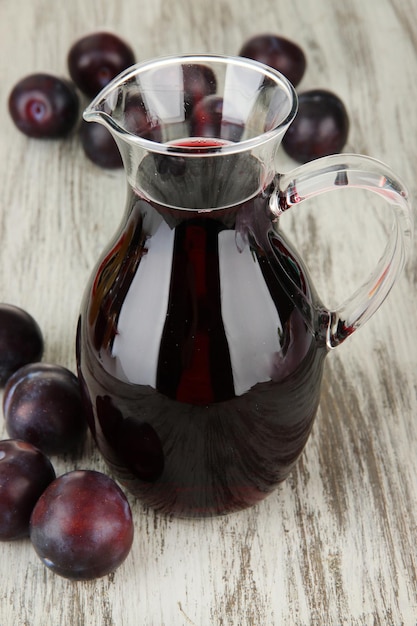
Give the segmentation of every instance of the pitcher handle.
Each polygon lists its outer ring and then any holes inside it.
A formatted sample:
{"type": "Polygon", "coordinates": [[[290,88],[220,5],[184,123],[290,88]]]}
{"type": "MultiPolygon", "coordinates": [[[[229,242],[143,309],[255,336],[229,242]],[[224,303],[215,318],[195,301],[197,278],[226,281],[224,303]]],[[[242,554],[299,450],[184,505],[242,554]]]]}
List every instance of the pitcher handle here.
{"type": "Polygon", "coordinates": [[[411,208],[406,188],[389,167],[377,160],[366,156],[353,154],[339,154],[321,158],[306,164],[278,177],[278,186],[270,201],[270,207],[274,216],[278,217],[291,207],[328,191],[345,187],[365,189],[381,196],[393,207],[393,224],[385,250],[370,277],[355,292],[333,311],[326,312],[327,320],[320,320],[325,324],[326,341],[328,348],[334,348],[342,342],[373,315],[387,296],[404,265],[408,250],[411,244],[413,222],[411,208]]]}

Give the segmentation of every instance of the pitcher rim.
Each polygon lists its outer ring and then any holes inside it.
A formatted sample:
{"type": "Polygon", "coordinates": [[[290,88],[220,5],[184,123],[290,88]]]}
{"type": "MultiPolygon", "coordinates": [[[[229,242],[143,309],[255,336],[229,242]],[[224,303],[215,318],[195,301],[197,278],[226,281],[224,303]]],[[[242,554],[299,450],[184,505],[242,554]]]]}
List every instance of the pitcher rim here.
{"type": "Polygon", "coordinates": [[[291,124],[297,112],[298,106],[298,97],[295,88],[285,75],[271,67],[258,61],[244,57],[218,54],[194,54],[171,55],[159,57],[135,63],[120,73],[113,79],[97,94],[83,111],[83,119],[88,122],[97,122],[106,126],[117,137],[121,139],[143,147],[150,152],[163,154],[202,157],[217,154],[233,154],[246,151],[259,146],[277,137],[286,128],[291,124]],[[152,141],[129,131],[115,121],[110,114],[97,109],[98,104],[107,98],[116,88],[134,76],[149,68],[177,63],[189,64],[211,62],[230,63],[237,65],[251,66],[258,71],[274,80],[276,84],[281,83],[287,90],[289,100],[291,104],[289,111],[281,122],[269,130],[244,140],[217,146],[197,147],[152,141]]]}

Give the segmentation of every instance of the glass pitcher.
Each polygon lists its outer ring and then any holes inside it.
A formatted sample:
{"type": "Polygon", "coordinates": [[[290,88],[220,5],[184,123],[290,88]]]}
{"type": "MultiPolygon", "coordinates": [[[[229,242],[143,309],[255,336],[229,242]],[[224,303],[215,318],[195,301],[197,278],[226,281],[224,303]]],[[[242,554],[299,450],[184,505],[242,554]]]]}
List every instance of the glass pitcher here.
{"type": "Polygon", "coordinates": [[[131,67],[106,87],[85,110],[85,120],[102,123],[111,131],[120,149],[127,177],[127,204],[120,228],[99,261],[86,290],[77,331],[77,363],[91,432],[110,469],[127,489],[158,511],[184,516],[204,516],[231,512],[256,504],[286,478],[307,442],[319,403],[324,360],[329,351],[340,344],[375,312],[390,290],[403,265],[411,234],[411,213],[404,186],[386,165],[361,155],[342,154],[319,159],[283,175],[276,171],[275,157],[283,135],[297,112],[297,98],[293,87],[280,73],[249,59],[204,55],[160,59],[131,67]],[[393,226],[383,255],[373,273],[340,307],[330,310],[321,302],[300,256],[281,231],[279,219],[284,212],[326,191],[350,187],[367,189],[384,198],[392,208],[393,226]]]}

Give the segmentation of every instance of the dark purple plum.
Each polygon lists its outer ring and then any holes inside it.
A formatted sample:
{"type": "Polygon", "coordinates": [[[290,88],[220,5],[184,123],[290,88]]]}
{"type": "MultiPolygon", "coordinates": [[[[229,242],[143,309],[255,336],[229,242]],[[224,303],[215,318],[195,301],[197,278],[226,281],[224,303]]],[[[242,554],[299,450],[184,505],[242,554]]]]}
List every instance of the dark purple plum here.
{"type": "Polygon", "coordinates": [[[122,167],[122,159],[117,145],[113,137],[106,127],[99,123],[82,121],[79,132],[82,146],[85,154],[94,164],[106,169],[116,169],[122,167]]]}
{"type": "Polygon", "coordinates": [[[152,119],[141,95],[137,94],[129,94],[125,99],[123,115],[124,113],[123,128],[130,133],[155,142],[162,142],[162,134],[160,125],[158,119],[152,119]]]}
{"type": "Polygon", "coordinates": [[[299,95],[299,106],[297,115],[284,136],[282,144],[288,155],[300,163],[304,163],[320,157],[338,153],[342,150],[347,140],[349,129],[349,118],[344,104],[340,98],[332,92],[322,89],[317,89],[304,92],[299,95]]]}
{"type": "Polygon", "coordinates": [[[291,83],[295,86],[299,84],[305,72],[306,66],[306,58],[302,49],[295,43],[283,37],[272,34],[259,34],[246,41],[239,52],[239,56],[249,58],[265,64],[277,70],[286,76],[291,83]]]}
{"type": "Polygon", "coordinates": [[[100,31],[86,35],[75,42],[70,49],[68,55],[68,67],[71,78],[81,91],[89,97],[93,97],[122,71],[135,63],[135,55],[130,46],[118,36],[110,32],[100,31]]]}
{"type": "Polygon", "coordinates": [[[10,114],[17,128],[26,135],[33,138],[51,139],[64,137],[75,127],[79,113],[79,98],[73,85],[68,81],[46,73],[36,73],[21,79],[13,88],[10,94],[8,104],[10,114]]]}
{"type": "Polygon", "coordinates": [[[100,472],[88,470],[74,470],[57,478],[46,490],[39,499],[32,513],[30,524],[30,538],[38,555],[45,565],[58,575],[75,580],[86,580],[101,577],[115,570],[125,559],[129,553],[133,540],[134,530],[131,510],[127,499],[120,487],[109,477],[100,472]]]}
{"type": "Polygon", "coordinates": [[[2,303],[0,306],[0,386],[3,387],[7,380],[16,370],[25,365],[32,362],[39,361],[42,357],[44,345],[42,333],[37,323],[31,315],[22,309],[10,304],[2,303]]]}
{"type": "Polygon", "coordinates": [[[195,105],[206,96],[214,95],[216,93],[217,83],[213,70],[209,67],[202,64],[183,64],[184,99],[185,112],[188,116],[192,111],[195,105]]]}
{"type": "Polygon", "coordinates": [[[239,141],[243,131],[243,126],[235,123],[223,118],[223,99],[215,95],[203,97],[194,107],[190,122],[191,136],[197,137],[220,138],[226,141],[239,141]]]}
{"type": "Polygon", "coordinates": [[[77,451],[85,437],[87,425],[77,377],[64,367],[42,363],[32,363],[17,370],[8,380],[4,390],[3,407],[7,431],[10,437],[21,439],[30,442],[47,454],[56,454],[77,451]]]}
{"type": "Polygon", "coordinates": [[[0,441],[0,540],[4,541],[20,539],[29,535],[29,522],[32,511],[37,501],[46,488],[55,478],[55,471],[47,456],[29,443],[11,439],[0,441]]]}

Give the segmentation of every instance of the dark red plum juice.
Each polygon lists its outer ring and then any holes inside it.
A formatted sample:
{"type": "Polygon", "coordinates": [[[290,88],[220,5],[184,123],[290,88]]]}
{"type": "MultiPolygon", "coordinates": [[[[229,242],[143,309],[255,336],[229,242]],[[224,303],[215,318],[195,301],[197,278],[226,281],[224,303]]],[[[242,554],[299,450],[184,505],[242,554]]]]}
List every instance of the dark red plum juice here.
{"type": "MultiPolygon", "coordinates": [[[[146,193],[129,192],[126,219],[108,250],[103,255],[85,295],[77,336],[78,367],[92,434],[107,463],[123,485],[150,507],[160,512],[182,516],[206,516],[236,511],[259,502],[286,478],[306,445],[317,410],[326,346],[320,327],[320,306],[301,261],[269,215],[268,190],[246,201],[215,210],[174,209],[184,200],[184,183],[190,188],[186,168],[181,159],[157,154],[158,201],[146,199],[146,193]]],[[[214,195],[219,192],[196,185],[187,190],[189,207],[199,206],[199,194],[214,195]]],[[[219,176],[219,187],[232,184],[227,176],[219,176]]],[[[146,190],[146,175],[141,188],[146,190]]]]}

